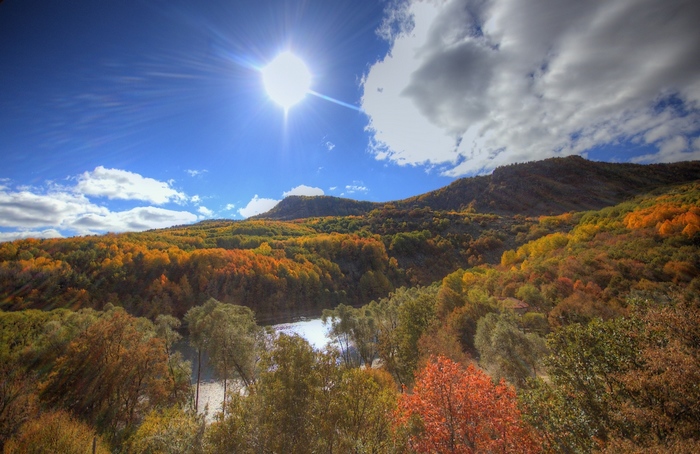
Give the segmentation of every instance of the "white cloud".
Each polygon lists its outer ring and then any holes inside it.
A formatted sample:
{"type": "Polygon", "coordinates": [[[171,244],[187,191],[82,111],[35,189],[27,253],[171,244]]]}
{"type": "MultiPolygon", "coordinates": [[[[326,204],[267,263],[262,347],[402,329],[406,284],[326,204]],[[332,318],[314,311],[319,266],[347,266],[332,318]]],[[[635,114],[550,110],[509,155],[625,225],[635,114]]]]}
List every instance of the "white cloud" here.
{"type": "Polygon", "coordinates": [[[197,204],[201,202],[201,199],[199,195],[195,195],[191,197],[190,200],[192,203],[197,204]]]}
{"type": "Polygon", "coordinates": [[[160,205],[170,202],[182,202],[188,200],[186,195],[171,188],[171,183],[160,181],[131,172],[117,169],[109,169],[99,166],[91,172],[85,172],[78,177],[78,181],[74,189],[78,193],[88,196],[105,197],[109,199],[140,200],[160,205]]]}
{"type": "Polygon", "coordinates": [[[41,231],[33,231],[29,230],[10,232],[0,232],[0,242],[13,241],[13,240],[29,238],[62,238],[61,233],[54,229],[48,229],[41,231]]]}
{"type": "Polygon", "coordinates": [[[324,191],[317,187],[310,187],[302,184],[286,192],[283,192],[283,198],[294,195],[301,196],[320,196],[324,195],[324,191]]]}
{"type": "Polygon", "coordinates": [[[201,175],[209,171],[205,169],[199,170],[187,169],[186,172],[187,173],[192,177],[195,177],[201,175]]]}
{"type": "Polygon", "coordinates": [[[214,215],[214,212],[211,210],[203,206],[199,206],[198,208],[198,212],[202,215],[208,217],[210,217],[214,215]]]}
{"type": "Polygon", "coordinates": [[[235,208],[235,204],[230,203],[225,206],[225,210],[230,211],[234,209],[235,208]]]}
{"type": "Polygon", "coordinates": [[[45,187],[22,186],[12,189],[5,185],[0,188],[0,226],[15,230],[0,233],[0,241],[18,238],[34,237],[45,238],[77,234],[92,234],[109,232],[138,231],[194,222],[198,219],[195,214],[185,211],[179,211],[150,206],[138,207],[122,211],[113,211],[108,207],[95,204],[88,196],[145,200],[160,203],[170,200],[179,201],[187,199],[185,195],[169,188],[167,184],[126,171],[99,167],[93,172],[87,172],[76,178],[77,182],[73,187],[57,185],[49,182],[45,187]]]}
{"type": "Polygon", "coordinates": [[[21,191],[0,191],[0,226],[18,229],[18,232],[8,232],[4,236],[8,236],[13,233],[27,238],[30,229],[48,228],[40,233],[44,238],[58,230],[72,231],[81,234],[87,234],[108,232],[137,231],[195,222],[198,218],[190,212],[169,210],[157,207],[138,207],[126,211],[114,212],[105,207],[93,204],[84,195],[66,191],[51,191],[44,194],[31,192],[25,189],[21,191]]]}
{"type": "Polygon", "coordinates": [[[582,154],[596,146],[627,140],[659,149],[643,161],[668,161],[697,158],[691,138],[700,130],[700,30],[700,3],[677,0],[451,0],[433,3],[408,0],[389,10],[380,33],[392,43],[388,56],[373,65],[363,79],[362,107],[369,118],[372,150],[377,158],[401,164],[442,166],[444,174],[455,176],[490,170],[499,165],[560,155],[582,154]]]}
{"type": "Polygon", "coordinates": [[[328,150],[328,151],[332,151],[336,146],[335,144],[329,141],[328,141],[324,143],[326,144],[325,145],[328,150]]]}
{"type": "MultiPolygon", "coordinates": [[[[243,217],[246,218],[267,212],[276,206],[281,200],[268,198],[261,198],[256,194],[248,203],[245,207],[238,209],[238,213],[243,217]]],[[[324,195],[324,191],[320,188],[307,186],[302,184],[283,193],[282,198],[294,195],[311,196],[317,196],[324,195]]],[[[235,205],[229,204],[226,209],[232,209],[235,205]]]]}
{"type": "Polygon", "coordinates": [[[32,192],[28,187],[17,191],[0,190],[0,226],[27,229],[52,226],[57,227],[65,227],[66,222],[85,214],[105,215],[110,212],[107,208],[98,206],[89,201],[84,195],[65,191],[52,191],[45,194],[32,192]]]}
{"type": "Polygon", "coordinates": [[[257,193],[248,203],[244,208],[240,208],[238,212],[242,217],[246,218],[260,214],[268,211],[276,206],[280,201],[278,200],[266,198],[259,198],[257,193]]]}
{"type": "Polygon", "coordinates": [[[335,191],[337,188],[337,186],[332,186],[334,187],[330,187],[329,190],[330,191],[335,191]]]}
{"type": "Polygon", "coordinates": [[[347,185],[345,186],[345,190],[347,194],[353,194],[351,193],[361,192],[365,193],[369,191],[369,189],[360,181],[354,181],[352,185],[347,185]]]}
{"type": "Polygon", "coordinates": [[[157,207],[137,207],[126,211],[116,212],[109,212],[105,214],[85,214],[64,223],[66,227],[77,231],[83,234],[102,232],[142,231],[150,229],[165,228],[175,225],[188,224],[198,221],[197,216],[191,212],[170,210],[157,207]]]}

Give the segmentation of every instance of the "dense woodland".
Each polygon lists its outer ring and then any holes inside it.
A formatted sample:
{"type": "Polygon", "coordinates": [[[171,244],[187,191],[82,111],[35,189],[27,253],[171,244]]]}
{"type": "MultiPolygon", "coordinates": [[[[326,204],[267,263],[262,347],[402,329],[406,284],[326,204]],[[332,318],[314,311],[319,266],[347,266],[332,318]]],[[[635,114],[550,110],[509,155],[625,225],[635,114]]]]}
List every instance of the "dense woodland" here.
{"type": "Polygon", "coordinates": [[[87,452],[95,441],[97,452],[202,453],[585,452],[699,452],[700,437],[700,182],[658,187],[604,208],[535,215],[484,210],[474,203],[448,210],[400,203],[379,205],[361,215],[313,217],[296,220],[212,221],[150,232],[50,240],[23,240],[0,244],[0,438],[6,452],[87,452]],[[196,351],[207,356],[215,373],[229,392],[213,422],[205,422],[198,400],[198,388],[190,386],[191,366],[173,347],[184,333],[196,351]],[[262,324],[297,313],[316,314],[326,320],[334,345],[317,352],[301,337],[273,333],[262,324]]]}

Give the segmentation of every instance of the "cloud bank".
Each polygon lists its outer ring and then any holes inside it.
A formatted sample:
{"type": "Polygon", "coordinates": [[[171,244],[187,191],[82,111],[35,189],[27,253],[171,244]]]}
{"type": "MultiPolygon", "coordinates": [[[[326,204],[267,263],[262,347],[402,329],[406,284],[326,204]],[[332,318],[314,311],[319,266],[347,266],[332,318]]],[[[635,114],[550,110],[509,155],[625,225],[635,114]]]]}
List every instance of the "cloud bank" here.
{"type": "Polygon", "coordinates": [[[650,147],[654,151],[634,159],[641,162],[666,162],[700,158],[700,26],[700,3],[690,0],[459,0],[422,2],[411,0],[397,3],[388,10],[380,34],[392,43],[387,57],[371,66],[362,81],[362,108],[369,118],[371,149],[377,158],[401,164],[439,166],[445,175],[457,176],[487,171],[503,164],[583,153],[601,145],[625,143],[650,147]]]}
{"type": "MultiPolygon", "coordinates": [[[[147,178],[135,173],[117,169],[107,169],[101,166],[69,180],[76,182],[72,187],[52,183],[39,187],[11,188],[5,179],[0,187],[0,227],[11,231],[0,232],[0,241],[31,237],[40,238],[52,238],[75,234],[84,235],[110,232],[139,231],[195,222],[201,218],[191,212],[152,206],[139,206],[119,211],[95,203],[91,198],[102,198],[144,202],[160,205],[167,203],[182,204],[188,200],[187,195],[172,188],[169,183],[147,178]]],[[[203,212],[200,207],[201,215],[210,216],[210,212],[203,212]]]]}

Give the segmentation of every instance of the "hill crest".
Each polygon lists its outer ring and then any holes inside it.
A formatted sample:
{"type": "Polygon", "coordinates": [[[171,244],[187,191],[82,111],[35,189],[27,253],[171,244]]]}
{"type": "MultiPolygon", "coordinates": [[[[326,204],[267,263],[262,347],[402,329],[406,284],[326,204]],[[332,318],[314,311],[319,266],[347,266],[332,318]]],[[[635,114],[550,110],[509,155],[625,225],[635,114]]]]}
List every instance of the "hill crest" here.
{"type": "Polygon", "coordinates": [[[420,195],[397,201],[382,203],[352,200],[328,196],[291,196],[284,199],[273,209],[254,218],[260,219],[279,220],[290,220],[314,217],[362,215],[388,204],[404,209],[421,208],[450,211],[474,210],[478,212],[511,215],[519,214],[528,216],[555,215],[572,211],[596,210],[619,203],[657,188],[700,179],[700,160],[665,164],[648,164],[608,163],[587,160],[577,155],[563,158],[551,158],[546,160],[515,164],[496,168],[491,175],[461,178],[442,188],[420,195]]]}

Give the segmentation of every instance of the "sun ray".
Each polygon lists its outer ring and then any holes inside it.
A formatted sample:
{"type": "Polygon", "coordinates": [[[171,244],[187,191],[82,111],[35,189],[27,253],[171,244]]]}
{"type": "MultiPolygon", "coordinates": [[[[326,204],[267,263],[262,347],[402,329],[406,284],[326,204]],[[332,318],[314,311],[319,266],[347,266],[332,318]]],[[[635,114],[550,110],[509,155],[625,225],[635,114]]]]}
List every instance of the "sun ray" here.
{"type": "Polygon", "coordinates": [[[359,111],[363,110],[358,106],[344,102],[320,93],[316,92],[312,90],[309,90],[308,93],[315,96],[325,100],[339,105],[345,107],[359,111]]]}

